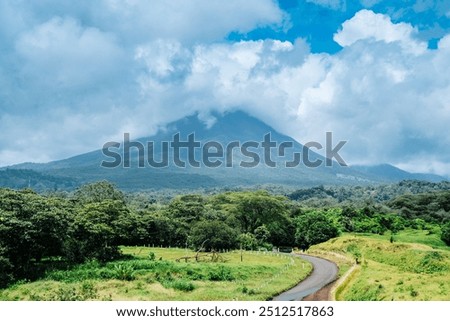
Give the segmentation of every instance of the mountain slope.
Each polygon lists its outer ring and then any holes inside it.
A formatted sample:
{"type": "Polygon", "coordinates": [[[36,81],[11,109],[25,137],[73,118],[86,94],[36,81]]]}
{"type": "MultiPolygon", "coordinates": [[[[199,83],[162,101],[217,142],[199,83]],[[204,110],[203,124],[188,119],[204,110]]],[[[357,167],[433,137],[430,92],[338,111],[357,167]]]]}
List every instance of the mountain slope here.
{"type": "MultiPolygon", "coordinates": [[[[120,148],[110,147],[108,156],[101,149],[69,158],[44,164],[27,163],[11,166],[10,169],[24,169],[33,170],[45,175],[75,181],[80,184],[105,179],[116,183],[120,188],[130,190],[170,188],[175,189],[245,186],[265,184],[275,184],[307,187],[321,184],[337,185],[377,183],[391,180],[368,169],[344,167],[334,162],[329,167],[325,166],[325,158],[311,151],[308,153],[310,161],[321,161],[323,165],[315,168],[308,167],[302,162],[296,166],[286,168],[286,163],[294,159],[294,152],[303,155],[303,146],[290,137],[280,134],[264,123],[242,112],[234,112],[219,116],[212,126],[208,127],[194,115],[170,124],[155,135],[134,140],[131,134],[131,141],[142,143],[143,149],[139,151],[136,147],[124,148],[124,142],[120,142],[120,148]],[[202,148],[208,143],[223,146],[223,156],[208,159],[222,162],[220,167],[207,167],[203,161],[198,167],[189,165],[189,154],[186,148],[180,148],[179,161],[186,163],[185,167],[176,166],[174,159],[175,151],[169,146],[178,133],[181,141],[187,141],[189,135],[194,134],[201,147],[196,148],[190,159],[199,162],[205,154],[202,148]],[[154,145],[153,154],[155,161],[159,161],[167,154],[168,166],[159,169],[148,165],[149,156],[148,142],[154,145]],[[265,153],[262,143],[269,132],[272,140],[277,146],[270,149],[270,153],[265,153]],[[120,158],[121,162],[116,168],[106,168],[101,166],[102,162],[112,163],[114,158],[111,153],[120,158]],[[239,148],[229,149],[230,143],[241,147],[247,143],[246,153],[239,148]],[[293,147],[284,148],[284,155],[280,151],[280,145],[287,142],[293,147]],[[259,162],[257,166],[244,167],[252,164],[259,157],[259,162]],[[124,168],[126,158],[130,159],[129,168],[124,168]],[[164,151],[163,142],[169,145],[168,151],[164,151]],[[276,166],[270,168],[269,156],[276,166]],[[144,165],[144,168],[139,168],[139,164],[144,165]]],[[[401,179],[408,179],[409,173],[405,172],[401,179]]],[[[218,150],[211,147],[210,153],[218,150]]]]}
{"type": "Polygon", "coordinates": [[[414,173],[407,172],[389,164],[379,164],[381,165],[365,166],[360,165],[356,166],[352,166],[352,168],[374,179],[380,180],[384,180],[390,182],[394,182],[402,180],[413,180],[411,179],[419,180],[423,180],[433,182],[438,182],[446,179],[440,176],[432,174],[414,173]]]}

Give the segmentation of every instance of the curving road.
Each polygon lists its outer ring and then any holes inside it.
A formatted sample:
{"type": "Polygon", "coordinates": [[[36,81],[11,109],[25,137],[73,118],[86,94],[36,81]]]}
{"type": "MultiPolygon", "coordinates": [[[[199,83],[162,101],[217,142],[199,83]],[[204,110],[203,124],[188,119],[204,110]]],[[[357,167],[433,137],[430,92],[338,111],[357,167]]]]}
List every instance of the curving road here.
{"type": "Polygon", "coordinates": [[[336,279],[338,274],[338,269],[335,263],[329,261],[321,258],[302,254],[298,255],[304,259],[310,262],[313,266],[313,272],[305,279],[296,286],[289,290],[273,298],[274,301],[300,301],[305,297],[319,290],[336,279]]]}

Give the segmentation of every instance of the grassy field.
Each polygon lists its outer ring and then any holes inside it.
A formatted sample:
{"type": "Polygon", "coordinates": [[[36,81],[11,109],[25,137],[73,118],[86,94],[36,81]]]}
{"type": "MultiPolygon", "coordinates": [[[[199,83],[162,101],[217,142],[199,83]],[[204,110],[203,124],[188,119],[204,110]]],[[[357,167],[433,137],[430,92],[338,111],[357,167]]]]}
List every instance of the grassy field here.
{"type": "Polygon", "coordinates": [[[243,262],[239,251],[224,253],[215,258],[218,262],[212,262],[211,257],[203,257],[199,263],[192,259],[187,262],[183,259],[177,263],[176,259],[186,256],[193,256],[195,253],[181,249],[146,248],[141,247],[122,247],[123,253],[129,255],[130,259],[108,263],[104,265],[94,262],[87,263],[65,271],[55,271],[47,273],[46,277],[38,281],[26,283],[18,283],[0,292],[0,300],[266,300],[298,283],[311,272],[310,264],[298,258],[273,253],[243,252],[243,262]]]}
{"type": "MultiPolygon", "coordinates": [[[[426,230],[420,230],[408,229],[399,232],[393,236],[395,242],[412,243],[416,243],[420,244],[427,245],[435,249],[449,250],[450,248],[441,240],[440,235],[436,234],[431,234],[426,230]]],[[[387,233],[383,235],[373,234],[363,234],[359,233],[358,235],[369,237],[373,239],[382,240],[390,240],[391,234],[387,233]]]]}
{"type": "Polygon", "coordinates": [[[358,267],[351,277],[337,293],[336,298],[340,300],[450,300],[450,252],[446,246],[436,239],[435,235],[429,235],[421,231],[405,231],[394,237],[394,243],[389,242],[390,236],[366,235],[355,235],[347,234],[312,247],[309,252],[318,254],[325,253],[331,258],[336,257],[341,259],[336,261],[341,268],[341,275],[358,259],[359,263],[358,267]],[[413,239],[420,243],[412,243],[413,239]]]}

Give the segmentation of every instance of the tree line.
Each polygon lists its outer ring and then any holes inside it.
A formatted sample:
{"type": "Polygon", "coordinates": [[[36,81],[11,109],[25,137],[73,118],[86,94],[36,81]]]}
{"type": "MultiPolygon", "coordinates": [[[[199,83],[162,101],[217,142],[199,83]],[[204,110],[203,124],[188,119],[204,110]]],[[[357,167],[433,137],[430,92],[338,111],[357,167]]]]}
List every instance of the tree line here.
{"type": "Polygon", "coordinates": [[[120,245],[202,248],[206,251],[242,248],[248,250],[264,249],[271,250],[273,246],[297,247],[303,249],[337,236],[343,232],[383,233],[389,231],[395,233],[405,228],[427,229],[433,232],[439,231],[446,242],[450,244],[449,206],[450,192],[431,192],[427,194],[399,198],[384,204],[367,202],[361,205],[344,204],[340,206],[325,206],[313,207],[302,201],[293,200],[285,196],[272,194],[265,190],[251,191],[231,191],[210,195],[192,194],[176,196],[167,202],[162,203],[144,195],[126,195],[110,183],[103,181],[82,186],[70,194],[40,195],[29,189],[20,190],[0,189],[0,286],[5,286],[17,280],[38,278],[46,269],[65,267],[90,260],[105,262],[120,258],[120,245]],[[437,215],[424,215],[427,204],[433,204],[429,210],[437,215]]]}

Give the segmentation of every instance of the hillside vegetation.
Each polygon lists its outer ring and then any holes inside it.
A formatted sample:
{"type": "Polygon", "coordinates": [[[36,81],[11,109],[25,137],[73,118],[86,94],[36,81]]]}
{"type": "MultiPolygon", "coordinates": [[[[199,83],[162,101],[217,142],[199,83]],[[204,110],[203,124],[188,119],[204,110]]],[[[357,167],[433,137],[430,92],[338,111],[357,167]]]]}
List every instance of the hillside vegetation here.
{"type": "MultiPolygon", "coordinates": [[[[41,281],[52,273],[82,269],[85,264],[98,264],[103,269],[115,269],[115,264],[119,264],[117,269],[133,269],[134,265],[130,267],[125,249],[129,247],[149,247],[182,248],[204,252],[221,252],[239,249],[250,251],[270,251],[274,248],[297,249],[306,250],[314,245],[346,233],[363,233],[371,236],[372,241],[385,237],[396,245],[400,241],[423,242],[437,249],[447,249],[450,242],[450,193],[445,188],[446,184],[424,185],[420,182],[408,182],[398,187],[421,192],[417,194],[395,196],[387,201],[376,201],[374,189],[369,193],[375,199],[365,198],[369,190],[364,188],[342,200],[331,203],[311,195],[331,191],[325,187],[296,193],[307,195],[299,200],[264,190],[240,190],[206,194],[185,194],[167,198],[145,193],[125,194],[109,182],[103,181],[82,186],[71,193],[39,194],[30,189],[18,190],[0,189],[0,288],[13,287],[24,282],[41,281]]],[[[365,247],[353,244],[354,251],[377,263],[386,264],[386,260],[382,261],[365,247]]],[[[436,255],[421,259],[448,262],[437,254],[429,254],[436,255]]],[[[432,270],[404,270],[409,273],[427,273],[432,270]]],[[[351,266],[346,262],[340,272],[351,266]]],[[[420,253],[407,253],[420,258],[420,253]]]]}
{"type": "Polygon", "coordinates": [[[217,254],[214,261],[210,255],[199,257],[200,262],[196,262],[194,258],[197,253],[183,249],[171,249],[136,247],[123,247],[123,253],[129,256],[127,260],[121,260],[110,263],[89,262],[67,270],[50,271],[38,281],[27,283],[18,283],[6,290],[0,291],[0,300],[171,300],[266,300],[297,284],[311,272],[311,264],[296,257],[268,252],[243,252],[241,261],[241,251],[217,254]],[[190,257],[187,263],[183,257],[190,257]]]}
{"type": "MultiPolygon", "coordinates": [[[[345,283],[336,293],[336,299],[349,301],[356,300],[360,301],[395,300],[448,300],[450,296],[450,253],[447,249],[442,250],[433,248],[428,245],[414,243],[390,242],[389,237],[375,236],[351,235],[347,234],[341,237],[332,239],[324,243],[312,246],[309,251],[313,253],[334,256],[344,256],[348,260],[341,260],[340,264],[346,271],[350,264],[357,263],[356,270],[345,283]]],[[[425,243],[437,245],[439,247],[446,247],[442,243],[430,237],[425,243]]],[[[398,239],[407,239],[411,238],[411,232],[403,234],[399,233],[398,239]]],[[[425,239],[424,235],[419,234],[417,240],[425,239]]]]}

